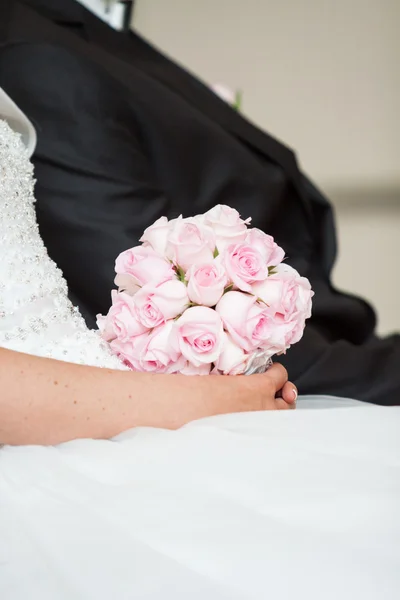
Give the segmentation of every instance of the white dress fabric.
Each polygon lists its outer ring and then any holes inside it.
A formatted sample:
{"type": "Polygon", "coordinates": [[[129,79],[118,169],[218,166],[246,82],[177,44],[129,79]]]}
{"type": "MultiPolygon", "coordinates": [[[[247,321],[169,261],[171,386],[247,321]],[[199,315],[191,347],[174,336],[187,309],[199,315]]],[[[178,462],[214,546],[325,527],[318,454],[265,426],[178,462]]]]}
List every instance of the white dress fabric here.
{"type": "Polygon", "coordinates": [[[0,346],[19,351],[96,366],[122,368],[118,359],[110,355],[106,346],[96,333],[88,330],[79,312],[68,300],[66,283],[60,271],[49,258],[45,247],[40,237],[35,215],[33,167],[29,161],[28,154],[18,135],[13,132],[5,121],[0,121],[0,238],[1,242],[0,281],[0,346]]]}
{"type": "MultiPolygon", "coordinates": [[[[6,600],[214,600],[290,599],[321,600],[399,600],[400,588],[400,409],[375,407],[350,400],[311,397],[299,399],[299,410],[222,416],[195,422],[175,432],[142,428],[127,432],[110,441],[79,440],[54,447],[4,447],[0,449],[0,598],[6,600]]],[[[61,273],[47,255],[35,221],[32,166],[18,136],[0,120],[0,346],[43,356],[105,367],[122,368],[96,334],[88,331],[78,311],[71,306],[61,273]]]]}

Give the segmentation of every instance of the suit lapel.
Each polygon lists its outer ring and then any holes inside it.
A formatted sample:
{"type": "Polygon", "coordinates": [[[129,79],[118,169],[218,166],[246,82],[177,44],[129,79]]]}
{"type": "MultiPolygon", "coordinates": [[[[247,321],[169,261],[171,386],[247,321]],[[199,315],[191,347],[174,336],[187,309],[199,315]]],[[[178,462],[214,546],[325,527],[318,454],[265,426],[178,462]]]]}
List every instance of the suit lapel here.
{"type": "MultiPolygon", "coordinates": [[[[58,24],[69,28],[73,26],[80,37],[95,45],[112,56],[121,60],[128,66],[132,66],[179,96],[231,135],[253,150],[261,158],[266,158],[280,167],[286,174],[300,198],[307,213],[311,217],[311,209],[303,188],[302,179],[294,153],[288,148],[255,126],[220,99],[205,85],[195,77],[166,57],[134,32],[126,34],[113,30],[75,0],[59,0],[55,3],[51,0],[19,0],[24,4],[58,24]]],[[[1,13],[6,14],[19,3],[14,0],[2,0],[1,13]]],[[[3,29],[6,19],[2,19],[3,29]]]]}
{"type": "Polygon", "coordinates": [[[28,6],[47,18],[48,18],[57,23],[70,24],[80,24],[84,23],[84,17],[85,9],[80,3],[74,0],[21,0],[22,3],[28,6]]]}
{"type": "Polygon", "coordinates": [[[120,33],[113,30],[90,13],[85,10],[85,29],[87,39],[128,63],[163,85],[195,107],[211,120],[217,123],[220,127],[252,149],[258,154],[267,158],[282,168],[303,201],[307,213],[311,217],[311,209],[304,193],[301,174],[298,167],[295,155],[291,150],[268,134],[262,131],[234,110],[213,93],[205,84],[166,57],[134,32],[126,34],[120,33]]]}

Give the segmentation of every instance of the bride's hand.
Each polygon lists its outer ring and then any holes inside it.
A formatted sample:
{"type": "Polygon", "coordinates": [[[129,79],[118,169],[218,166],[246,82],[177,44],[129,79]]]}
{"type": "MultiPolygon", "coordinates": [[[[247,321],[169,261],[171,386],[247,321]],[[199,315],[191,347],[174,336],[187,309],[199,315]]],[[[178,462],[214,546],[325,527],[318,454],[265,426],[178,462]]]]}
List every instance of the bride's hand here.
{"type": "MultiPolygon", "coordinates": [[[[294,409],[296,406],[297,395],[298,395],[296,386],[288,380],[288,374],[286,369],[281,364],[275,363],[265,374],[259,375],[244,376],[239,378],[242,389],[242,401],[245,407],[248,406],[248,410],[279,410],[294,409]]],[[[239,381],[235,381],[231,383],[239,383],[239,381]]]]}
{"type": "Polygon", "coordinates": [[[287,370],[277,363],[262,375],[240,376],[210,376],[156,375],[87,367],[23,354],[0,348],[0,382],[2,390],[0,397],[0,444],[55,444],[77,438],[110,438],[130,428],[139,426],[175,429],[191,421],[220,414],[266,410],[294,408],[297,393],[294,385],[288,381],[287,370]]]}
{"type": "Polygon", "coordinates": [[[279,364],[274,364],[266,373],[248,376],[215,376],[157,375],[152,378],[146,378],[147,382],[156,386],[151,389],[147,386],[148,396],[143,406],[148,408],[149,414],[145,417],[145,421],[151,420],[153,426],[164,427],[175,429],[181,427],[189,422],[213,416],[234,413],[292,409],[296,408],[297,391],[296,386],[288,380],[288,374],[285,368],[279,364]]]}

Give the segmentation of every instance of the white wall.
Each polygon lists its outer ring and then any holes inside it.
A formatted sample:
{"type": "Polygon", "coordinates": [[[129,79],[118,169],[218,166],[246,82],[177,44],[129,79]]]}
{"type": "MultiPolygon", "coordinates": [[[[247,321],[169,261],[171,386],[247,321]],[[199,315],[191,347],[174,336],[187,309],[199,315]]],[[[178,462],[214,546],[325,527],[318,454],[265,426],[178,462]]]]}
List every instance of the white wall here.
{"type": "Polygon", "coordinates": [[[209,83],[221,81],[244,90],[244,112],[257,123],[298,150],[303,165],[323,186],[335,185],[339,179],[343,186],[370,183],[376,185],[400,185],[400,121],[397,117],[400,105],[399,31],[400,0],[214,0],[136,0],[134,16],[135,27],[170,55],[191,69],[209,83]]]}
{"type": "Polygon", "coordinates": [[[243,110],[248,117],[296,150],[303,168],[336,202],[340,253],[334,281],[341,287],[361,294],[373,301],[379,312],[381,333],[400,328],[400,312],[396,309],[400,294],[400,281],[392,275],[398,271],[397,257],[400,253],[400,53],[400,0],[221,0],[135,0],[134,27],[162,50],[209,83],[223,82],[244,92],[243,110]]]}

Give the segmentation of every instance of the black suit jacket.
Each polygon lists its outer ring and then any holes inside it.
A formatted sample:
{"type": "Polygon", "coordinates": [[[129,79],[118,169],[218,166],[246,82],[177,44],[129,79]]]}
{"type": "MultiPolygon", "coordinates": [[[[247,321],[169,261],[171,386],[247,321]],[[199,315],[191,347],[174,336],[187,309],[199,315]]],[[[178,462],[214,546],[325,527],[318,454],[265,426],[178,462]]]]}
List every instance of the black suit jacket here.
{"type": "Polygon", "coordinates": [[[135,34],[116,33],[73,0],[4,0],[0,12],[0,85],[14,98],[37,126],[39,142],[34,159],[37,178],[37,212],[41,232],[50,254],[65,272],[73,298],[77,301],[91,325],[96,313],[108,311],[115,256],[136,243],[143,229],[158,217],[203,212],[218,202],[235,206],[243,216],[253,216],[253,224],[271,233],[286,250],[290,263],[311,279],[315,292],[314,313],[302,341],[289,351],[283,361],[303,393],[331,393],[383,403],[398,402],[400,391],[400,346],[397,338],[381,341],[372,338],[375,321],[373,310],[363,301],[335,291],[329,281],[336,250],[332,212],[329,203],[299,171],[293,151],[261,131],[220,100],[207,87],[135,34]]]}

